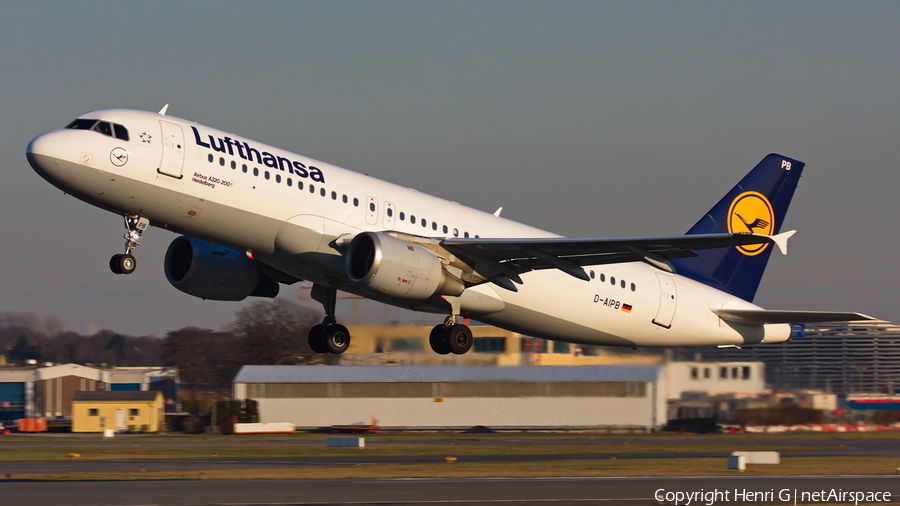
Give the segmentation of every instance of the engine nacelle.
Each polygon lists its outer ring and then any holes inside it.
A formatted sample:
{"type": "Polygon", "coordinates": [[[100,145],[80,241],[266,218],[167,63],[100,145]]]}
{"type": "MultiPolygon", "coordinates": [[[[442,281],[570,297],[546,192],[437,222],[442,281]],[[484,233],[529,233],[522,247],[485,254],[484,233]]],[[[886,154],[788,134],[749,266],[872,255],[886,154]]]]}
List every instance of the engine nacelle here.
{"type": "Polygon", "coordinates": [[[419,245],[399,239],[383,233],[365,232],[355,236],[348,247],[346,265],[346,273],[351,280],[368,290],[393,297],[415,300],[423,300],[435,295],[460,295],[464,289],[463,283],[446,273],[439,257],[432,251],[419,245]]]}
{"type": "Polygon", "coordinates": [[[278,283],[260,273],[257,261],[249,258],[241,252],[186,236],[180,236],[171,243],[165,255],[164,268],[167,279],[175,287],[185,293],[204,299],[226,301],[240,301],[249,296],[275,297],[280,289],[278,283]]]}

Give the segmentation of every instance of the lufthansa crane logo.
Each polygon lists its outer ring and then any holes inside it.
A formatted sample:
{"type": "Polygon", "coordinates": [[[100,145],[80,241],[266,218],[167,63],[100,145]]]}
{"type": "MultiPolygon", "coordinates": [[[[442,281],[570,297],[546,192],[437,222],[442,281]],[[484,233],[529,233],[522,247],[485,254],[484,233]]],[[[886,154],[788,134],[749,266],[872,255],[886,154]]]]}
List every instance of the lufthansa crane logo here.
{"type": "MultiPolygon", "coordinates": [[[[727,224],[729,233],[753,233],[771,236],[775,229],[775,218],[772,205],[766,197],[758,192],[748,191],[737,196],[731,204],[728,213],[727,224]]],[[[760,254],[768,247],[768,243],[736,246],[736,248],[744,254],[750,256],[760,254]]]]}
{"type": "Polygon", "coordinates": [[[111,151],[110,156],[110,161],[115,167],[120,167],[126,164],[128,160],[128,153],[125,149],[120,147],[116,147],[111,151]]]}

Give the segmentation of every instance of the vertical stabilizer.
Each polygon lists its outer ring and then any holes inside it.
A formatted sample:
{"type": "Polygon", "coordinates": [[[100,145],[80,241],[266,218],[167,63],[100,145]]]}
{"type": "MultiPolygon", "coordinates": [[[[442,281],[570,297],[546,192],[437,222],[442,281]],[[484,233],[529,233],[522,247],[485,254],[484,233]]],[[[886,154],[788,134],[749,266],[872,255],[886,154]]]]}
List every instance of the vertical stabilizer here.
{"type": "MultiPolygon", "coordinates": [[[[775,235],[780,231],[805,163],[776,154],[769,154],[703,217],[686,234],[733,233],[750,232],[767,235],[775,235]]],[[[698,257],[675,259],[672,263],[678,274],[694,279],[749,301],[754,297],[773,248],[772,244],[763,244],[697,251],[698,257]]]]}

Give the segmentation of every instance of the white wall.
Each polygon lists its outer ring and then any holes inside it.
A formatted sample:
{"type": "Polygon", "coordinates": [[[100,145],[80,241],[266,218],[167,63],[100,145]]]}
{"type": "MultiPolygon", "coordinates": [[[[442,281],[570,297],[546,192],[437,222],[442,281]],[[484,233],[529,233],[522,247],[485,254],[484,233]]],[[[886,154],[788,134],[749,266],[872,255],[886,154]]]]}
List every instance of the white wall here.
{"type": "Polygon", "coordinates": [[[500,398],[446,398],[440,403],[431,398],[328,398],[306,399],[259,399],[260,422],[292,422],[300,428],[312,428],[336,425],[369,424],[374,415],[380,428],[448,428],[458,429],[481,425],[492,428],[589,428],[596,427],[655,428],[654,415],[653,398],[649,396],[644,398],[542,397],[500,398]]]}
{"type": "Polygon", "coordinates": [[[760,362],[670,362],[665,364],[663,373],[666,377],[667,391],[667,398],[671,400],[680,399],[685,392],[704,392],[710,395],[729,393],[746,394],[760,394],[765,392],[765,383],[764,364],[760,362]],[[726,375],[723,379],[721,374],[723,367],[726,375]]]}

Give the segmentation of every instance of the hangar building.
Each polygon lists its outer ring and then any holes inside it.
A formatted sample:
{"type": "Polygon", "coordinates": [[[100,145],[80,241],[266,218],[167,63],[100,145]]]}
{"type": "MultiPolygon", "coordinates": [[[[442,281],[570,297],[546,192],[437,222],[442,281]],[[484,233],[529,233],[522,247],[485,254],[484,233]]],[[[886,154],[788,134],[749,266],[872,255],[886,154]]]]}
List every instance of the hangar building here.
{"type": "Polygon", "coordinates": [[[460,366],[251,366],[242,367],[234,381],[234,399],[253,399],[259,402],[260,422],[290,422],[303,429],[342,425],[365,425],[375,418],[380,427],[390,429],[462,429],[479,425],[500,429],[569,429],[588,428],[655,429],[666,424],[666,386],[662,367],[655,365],[625,366],[519,366],[497,367],[460,366]]]}

